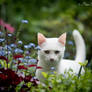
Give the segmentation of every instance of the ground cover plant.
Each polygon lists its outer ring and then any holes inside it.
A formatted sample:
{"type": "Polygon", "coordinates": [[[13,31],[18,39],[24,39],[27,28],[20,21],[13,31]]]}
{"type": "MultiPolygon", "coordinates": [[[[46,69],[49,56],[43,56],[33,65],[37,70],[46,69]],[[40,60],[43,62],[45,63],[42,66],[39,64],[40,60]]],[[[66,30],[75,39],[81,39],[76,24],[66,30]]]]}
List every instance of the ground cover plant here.
{"type": "MultiPolygon", "coordinates": [[[[46,79],[45,84],[40,83],[38,79],[35,77],[35,73],[36,69],[42,69],[42,67],[38,66],[37,67],[37,62],[39,62],[37,59],[37,51],[41,48],[33,43],[30,43],[25,45],[21,40],[19,40],[18,36],[19,36],[21,32],[20,31],[16,32],[15,28],[13,27],[9,24],[5,22],[1,19],[0,20],[0,92],[92,92],[92,73],[91,69],[90,69],[86,67],[87,63],[86,61],[83,65],[83,63],[79,63],[82,65],[80,66],[85,68],[85,73],[82,75],[80,75],[81,67],[78,75],[70,75],[69,72],[67,74],[69,75],[67,77],[63,75],[58,75],[58,77],[56,72],[54,72],[54,67],[51,67],[52,72],[51,72],[48,74],[44,72],[43,71],[43,75],[46,79]]],[[[24,24],[29,22],[26,20],[22,20],[23,25],[24,24]]],[[[70,40],[69,43],[71,43],[70,40]]],[[[71,69],[70,71],[72,71],[71,69]]]]}

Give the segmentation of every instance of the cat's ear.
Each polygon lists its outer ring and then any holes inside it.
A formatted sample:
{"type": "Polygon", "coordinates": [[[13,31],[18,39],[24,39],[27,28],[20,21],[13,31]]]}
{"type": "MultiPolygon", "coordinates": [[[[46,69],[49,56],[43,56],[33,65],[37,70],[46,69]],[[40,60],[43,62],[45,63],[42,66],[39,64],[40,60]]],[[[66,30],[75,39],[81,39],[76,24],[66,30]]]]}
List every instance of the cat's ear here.
{"type": "Polygon", "coordinates": [[[46,40],[45,36],[43,34],[39,33],[38,34],[38,45],[41,46],[41,44],[45,42],[46,40]]]}
{"type": "Polygon", "coordinates": [[[66,43],[66,33],[63,33],[59,38],[58,40],[64,47],[66,43]]]}

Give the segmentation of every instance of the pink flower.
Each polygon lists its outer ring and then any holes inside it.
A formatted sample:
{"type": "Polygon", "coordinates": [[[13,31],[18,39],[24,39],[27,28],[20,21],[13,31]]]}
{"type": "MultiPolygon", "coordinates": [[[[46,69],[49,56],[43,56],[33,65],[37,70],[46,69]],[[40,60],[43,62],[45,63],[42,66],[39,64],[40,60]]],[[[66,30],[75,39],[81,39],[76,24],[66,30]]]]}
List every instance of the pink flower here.
{"type": "Polygon", "coordinates": [[[0,26],[2,26],[12,33],[15,31],[15,28],[11,26],[12,25],[5,23],[1,18],[0,20],[0,26]]]}

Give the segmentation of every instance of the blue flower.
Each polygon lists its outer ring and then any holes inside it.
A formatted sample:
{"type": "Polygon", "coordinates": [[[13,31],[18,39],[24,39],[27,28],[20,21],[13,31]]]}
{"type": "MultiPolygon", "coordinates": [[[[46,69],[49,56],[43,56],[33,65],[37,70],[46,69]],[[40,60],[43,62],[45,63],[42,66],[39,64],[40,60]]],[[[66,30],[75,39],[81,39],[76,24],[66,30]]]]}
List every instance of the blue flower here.
{"type": "Polygon", "coordinates": [[[27,24],[28,22],[28,20],[23,20],[20,22],[27,24]]]}
{"type": "Polygon", "coordinates": [[[3,32],[0,31],[0,36],[3,36],[4,35],[3,32]]]}
{"type": "Polygon", "coordinates": [[[0,38],[0,43],[5,41],[5,39],[4,38],[0,38]]]}
{"type": "Polygon", "coordinates": [[[34,49],[41,50],[40,46],[36,46],[38,47],[34,47],[36,48],[34,49]]]}
{"type": "Polygon", "coordinates": [[[10,46],[9,45],[5,45],[4,49],[7,50],[7,49],[11,51],[12,50],[10,46]]]}
{"type": "Polygon", "coordinates": [[[31,57],[29,56],[25,56],[25,59],[31,59],[31,57]]]}
{"type": "Polygon", "coordinates": [[[18,44],[22,45],[24,43],[22,41],[18,41],[18,44]]]}
{"type": "Polygon", "coordinates": [[[30,59],[29,62],[32,63],[36,63],[38,61],[35,59],[30,59]]]}
{"type": "Polygon", "coordinates": [[[55,67],[51,67],[51,70],[55,70],[55,67]]]}
{"type": "Polygon", "coordinates": [[[5,51],[1,50],[0,52],[0,56],[5,56],[6,55],[5,51]]]}
{"type": "Polygon", "coordinates": [[[16,53],[23,53],[23,50],[22,50],[18,48],[17,48],[13,51],[16,53]]]}
{"type": "Polygon", "coordinates": [[[30,43],[29,46],[30,48],[33,47],[35,48],[35,44],[34,43],[30,43]]]}
{"type": "Polygon", "coordinates": [[[29,49],[31,47],[28,45],[24,45],[24,46],[25,49],[29,49]]]}
{"type": "Polygon", "coordinates": [[[11,49],[12,48],[16,48],[17,46],[14,44],[10,44],[11,49]]]}
{"type": "Polygon", "coordinates": [[[69,46],[70,45],[73,45],[73,42],[72,41],[68,41],[69,46]]]}
{"type": "Polygon", "coordinates": [[[13,36],[11,35],[13,34],[8,34],[9,37],[13,36]]]}

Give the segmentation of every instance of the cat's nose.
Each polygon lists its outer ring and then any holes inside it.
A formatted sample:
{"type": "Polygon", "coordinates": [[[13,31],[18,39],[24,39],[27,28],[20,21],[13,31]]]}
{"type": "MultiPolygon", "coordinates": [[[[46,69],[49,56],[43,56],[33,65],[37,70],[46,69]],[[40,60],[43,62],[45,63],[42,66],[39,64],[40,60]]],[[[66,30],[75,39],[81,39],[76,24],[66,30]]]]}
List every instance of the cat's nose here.
{"type": "Polygon", "coordinates": [[[50,61],[54,61],[54,58],[50,58],[50,61]]]}

